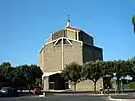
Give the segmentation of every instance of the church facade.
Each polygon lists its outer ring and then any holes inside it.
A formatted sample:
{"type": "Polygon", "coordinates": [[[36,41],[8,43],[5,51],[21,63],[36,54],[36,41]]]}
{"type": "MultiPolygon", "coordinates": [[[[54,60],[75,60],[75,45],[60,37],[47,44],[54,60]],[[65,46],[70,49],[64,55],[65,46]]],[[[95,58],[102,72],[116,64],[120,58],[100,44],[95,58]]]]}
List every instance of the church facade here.
{"type": "MultiPolygon", "coordinates": [[[[66,64],[68,64],[72,62],[75,62],[82,65],[87,62],[92,61],[99,60],[103,60],[103,52],[102,48],[101,48],[94,46],[94,40],[92,36],[82,30],[71,26],[69,19],[66,26],[66,27],[55,32],[50,35],[46,42],[42,47],[39,53],[39,63],[40,67],[44,74],[43,74],[42,78],[43,82],[44,90],[59,90],[72,89],[72,88],[69,82],[64,80],[60,75],[61,71],[65,68],[66,64]]],[[[77,89],[78,91],[82,91],[93,90],[93,85],[92,81],[86,80],[88,81],[79,82],[81,83],[77,84],[77,89]]],[[[97,83],[97,89],[104,84],[101,78],[97,83]]]]}

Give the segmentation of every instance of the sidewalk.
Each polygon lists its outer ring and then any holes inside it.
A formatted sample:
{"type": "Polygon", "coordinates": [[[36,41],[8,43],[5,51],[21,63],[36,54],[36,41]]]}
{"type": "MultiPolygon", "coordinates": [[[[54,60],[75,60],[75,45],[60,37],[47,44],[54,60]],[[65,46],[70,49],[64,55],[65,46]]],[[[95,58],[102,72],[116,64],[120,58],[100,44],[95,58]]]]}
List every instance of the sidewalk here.
{"type": "Polygon", "coordinates": [[[135,101],[135,96],[127,94],[128,95],[109,95],[108,98],[109,100],[114,101],[135,101]]]}
{"type": "Polygon", "coordinates": [[[114,94],[116,93],[108,94],[96,94],[84,93],[80,93],[72,94],[74,93],[70,94],[72,93],[67,94],[63,93],[64,94],[60,93],[62,94],[53,94],[56,95],[65,95],[70,96],[68,95],[75,96],[79,96],[83,95],[90,96],[106,96],[119,95],[129,95],[127,94],[114,94]]]}

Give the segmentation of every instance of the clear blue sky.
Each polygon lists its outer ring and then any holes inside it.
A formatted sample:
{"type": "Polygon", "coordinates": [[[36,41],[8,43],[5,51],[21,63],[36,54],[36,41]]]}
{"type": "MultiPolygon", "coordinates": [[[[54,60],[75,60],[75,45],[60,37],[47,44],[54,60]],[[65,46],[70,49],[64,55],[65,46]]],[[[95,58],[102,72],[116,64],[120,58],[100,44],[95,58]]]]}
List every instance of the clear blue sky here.
{"type": "Polygon", "coordinates": [[[133,32],[133,28],[131,20],[132,17],[135,13],[135,0],[0,0],[0,63],[7,61],[11,62],[13,66],[25,64],[38,64],[38,53],[41,47],[45,42],[51,33],[64,27],[66,23],[67,19],[67,15],[71,15],[71,21],[73,26],[82,29],[87,32],[94,37],[94,44],[99,47],[103,48],[104,60],[109,60],[128,59],[135,56],[135,36],[133,32]]]}

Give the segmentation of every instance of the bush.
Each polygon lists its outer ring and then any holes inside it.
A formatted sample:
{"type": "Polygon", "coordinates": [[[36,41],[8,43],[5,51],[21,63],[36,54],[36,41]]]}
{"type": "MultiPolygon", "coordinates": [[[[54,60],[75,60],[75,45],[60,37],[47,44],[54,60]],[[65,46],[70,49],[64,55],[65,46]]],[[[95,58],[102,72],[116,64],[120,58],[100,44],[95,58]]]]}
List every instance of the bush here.
{"type": "Polygon", "coordinates": [[[131,89],[135,89],[135,82],[130,82],[129,85],[130,90],[131,89]]]}

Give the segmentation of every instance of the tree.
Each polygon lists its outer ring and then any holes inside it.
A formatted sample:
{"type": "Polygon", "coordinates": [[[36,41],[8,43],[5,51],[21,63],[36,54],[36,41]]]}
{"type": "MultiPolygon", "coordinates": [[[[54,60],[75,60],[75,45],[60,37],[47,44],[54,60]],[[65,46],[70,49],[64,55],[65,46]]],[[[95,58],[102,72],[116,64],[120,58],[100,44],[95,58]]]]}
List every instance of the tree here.
{"type": "Polygon", "coordinates": [[[119,91],[120,87],[120,83],[121,85],[124,80],[120,78],[127,75],[128,74],[132,74],[132,65],[130,61],[128,59],[127,61],[123,60],[119,60],[117,61],[113,61],[113,66],[112,64],[113,69],[113,73],[116,73],[117,78],[116,83],[118,88],[117,88],[119,91]]]}
{"type": "Polygon", "coordinates": [[[1,83],[0,81],[0,86],[9,86],[11,82],[11,78],[10,74],[13,69],[11,66],[12,65],[8,62],[2,62],[4,63],[0,64],[0,79],[1,83]]]}
{"type": "Polygon", "coordinates": [[[135,57],[133,57],[130,59],[128,60],[135,61],[135,57]]]}
{"type": "Polygon", "coordinates": [[[102,70],[102,76],[104,77],[108,77],[112,75],[113,73],[113,62],[111,61],[101,61],[100,63],[100,67],[102,70]]]}
{"type": "Polygon", "coordinates": [[[130,60],[127,60],[133,65],[131,66],[133,71],[135,72],[135,57],[131,58],[130,60]]]}
{"type": "Polygon", "coordinates": [[[5,76],[6,77],[8,73],[12,71],[12,68],[10,63],[8,62],[3,62],[0,66],[0,72],[1,70],[0,74],[5,76]]]}
{"type": "Polygon", "coordinates": [[[119,75],[124,75],[128,73],[132,72],[132,64],[128,59],[127,61],[123,60],[119,60],[117,61],[113,61],[114,63],[114,67],[113,65],[114,69],[114,73],[115,72],[119,75]]]}
{"type": "Polygon", "coordinates": [[[134,34],[135,32],[135,14],[132,18],[132,22],[134,29],[134,34]]]}
{"type": "Polygon", "coordinates": [[[12,86],[16,88],[20,88],[21,87],[26,88],[27,87],[27,83],[24,76],[24,71],[22,66],[17,66],[11,73],[12,80],[11,78],[12,82],[12,86]]]}
{"type": "Polygon", "coordinates": [[[36,65],[20,65],[22,66],[17,66],[12,72],[12,79],[13,85],[19,87],[19,86],[23,86],[25,89],[27,87],[29,90],[34,87],[35,87],[37,82],[36,83],[36,79],[41,79],[43,73],[42,72],[40,68],[41,67],[39,67],[36,65]],[[16,82],[17,81],[19,82],[16,82]]]}
{"type": "Polygon", "coordinates": [[[133,15],[132,18],[132,23],[135,24],[135,15],[133,15]]]}
{"type": "Polygon", "coordinates": [[[11,67],[11,63],[9,62],[3,62],[0,66],[0,67],[5,68],[11,67]]]}
{"type": "Polygon", "coordinates": [[[66,66],[62,72],[62,76],[67,80],[71,81],[71,82],[74,87],[74,93],[76,93],[76,84],[80,82],[81,80],[81,74],[82,66],[76,63],[77,62],[73,62],[67,65],[66,66]]]}
{"type": "Polygon", "coordinates": [[[16,88],[21,88],[19,87],[28,88],[30,89],[38,85],[40,85],[41,81],[42,75],[43,74],[39,66],[35,65],[31,64],[33,65],[22,65],[18,66],[15,68],[11,67],[11,63],[7,62],[2,62],[4,63],[0,64],[0,87],[5,86],[12,86],[16,88]]]}
{"type": "Polygon", "coordinates": [[[102,61],[98,61],[98,60],[95,62],[92,61],[85,64],[84,64],[82,72],[83,78],[86,79],[92,80],[94,83],[94,91],[96,94],[96,84],[99,79],[103,76],[102,73],[101,67],[102,69],[102,63],[101,65],[102,61]]]}
{"type": "Polygon", "coordinates": [[[35,85],[37,87],[42,87],[42,79],[40,78],[36,78],[35,85]]]}

